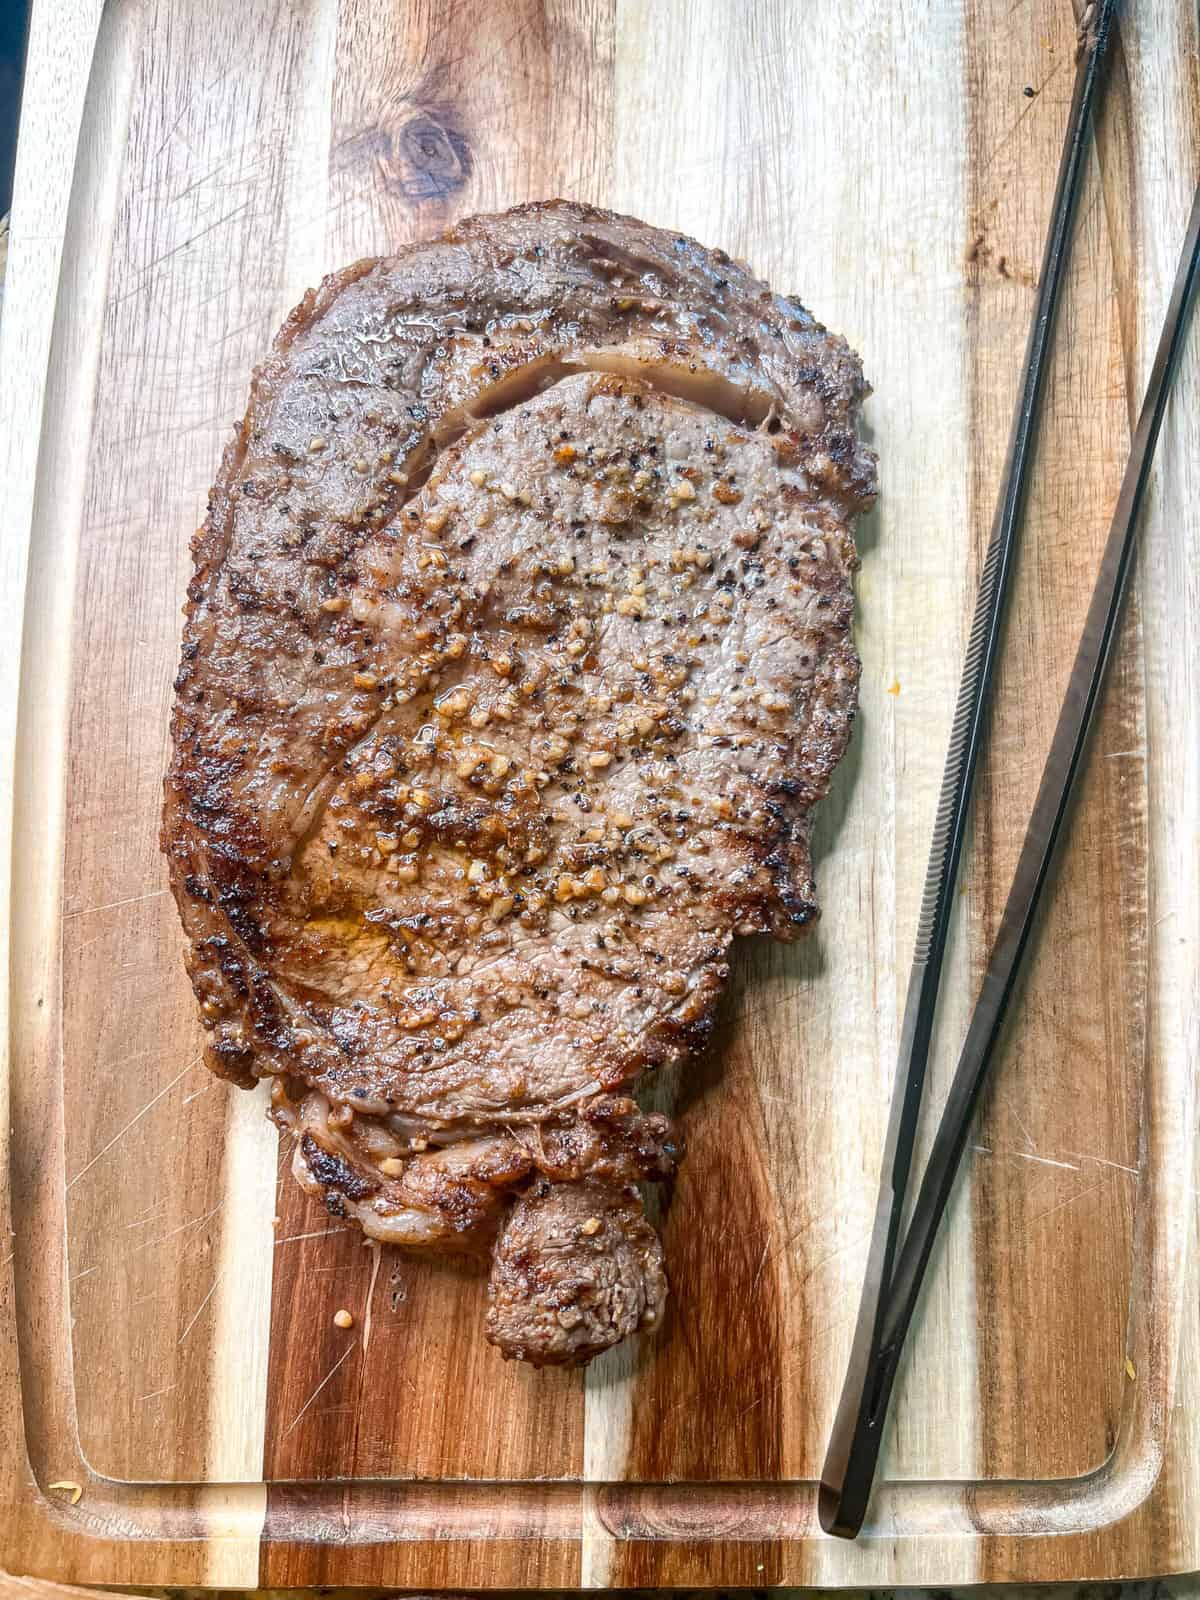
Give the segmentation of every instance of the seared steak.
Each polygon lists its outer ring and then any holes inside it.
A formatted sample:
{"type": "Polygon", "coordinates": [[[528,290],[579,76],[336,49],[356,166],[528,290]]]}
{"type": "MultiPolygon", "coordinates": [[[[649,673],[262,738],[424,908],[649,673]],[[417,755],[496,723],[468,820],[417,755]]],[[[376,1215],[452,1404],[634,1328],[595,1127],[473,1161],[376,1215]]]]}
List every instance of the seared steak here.
{"type": "Polygon", "coordinates": [[[679,1151],[669,1126],[629,1097],[639,1073],[679,1058],[705,1039],[736,934],[794,938],[817,913],[808,842],[813,812],[847,743],[859,669],[850,634],[854,517],[874,495],[874,462],[856,438],[861,369],[847,345],[719,252],[608,213],[559,201],[466,221],[440,240],[333,274],[285,323],[224,460],[194,552],[162,831],[214,1070],[245,1086],[270,1075],[275,1119],[294,1133],[299,1181],[378,1240],[444,1249],[495,1246],[487,1332],[506,1354],[538,1362],[580,1362],[660,1317],[666,1288],[658,1239],[642,1215],[639,1181],[668,1176],[679,1151]]]}

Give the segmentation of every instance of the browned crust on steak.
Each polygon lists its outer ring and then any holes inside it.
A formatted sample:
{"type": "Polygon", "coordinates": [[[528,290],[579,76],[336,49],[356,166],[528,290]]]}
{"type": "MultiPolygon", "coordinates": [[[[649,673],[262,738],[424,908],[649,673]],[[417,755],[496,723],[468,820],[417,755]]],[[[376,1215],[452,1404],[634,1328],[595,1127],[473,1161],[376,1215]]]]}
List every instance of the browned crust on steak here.
{"type": "Polygon", "coordinates": [[[660,1238],[645,1217],[637,1185],[616,1186],[591,1180],[552,1184],[540,1179],[524,1192],[509,1211],[495,1246],[493,1270],[488,1290],[487,1335],[507,1356],[537,1365],[577,1364],[593,1357],[636,1331],[654,1329],[662,1318],[667,1288],[660,1238]]]}
{"type": "Polygon", "coordinates": [[[633,1112],[605,1113],[613,1091],[704,1042],[737,933],[793,938],[817,913],[808,844],[812,813],[844,749],[855,707],[858,664],[850,634],[854,516],[874,494],[874,462],[856,438],[862,371],[848,346],[721,253],[597,209],[557,201],[462,223],[442,239],[333,274],[289,316],[253,383],[247,415],[226,452],[193,553],[162,833],[214,1070],[244,1086],[273,1075],[277,1120],[297,1133],[296,1176],[376,1236],[414,1245],[473,1248],[558,1215],[553,1185],[607,1184],[637,1246],[604,1255],[641,1279],[611,1290],[612,1316],[574,1321],[551,1350],[545,1305],[531,1306],[527,1345],[514,1310],[490,1318],[507,1352],[539,1360],[585,1359],[662,1298],[627,1185],[668,1168],[669,1130],[633,1112]],[[508,1196],[522,1189],[541,1198],[504,1224],[508,1196]]]}

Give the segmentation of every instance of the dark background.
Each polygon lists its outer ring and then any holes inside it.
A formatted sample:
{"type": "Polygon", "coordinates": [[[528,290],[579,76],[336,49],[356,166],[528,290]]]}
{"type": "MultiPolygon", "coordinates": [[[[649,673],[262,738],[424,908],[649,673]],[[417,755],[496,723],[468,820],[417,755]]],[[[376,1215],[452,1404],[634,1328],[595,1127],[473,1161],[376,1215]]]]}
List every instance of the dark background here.
{"type": "Polygon", "coordinates": [[[11,207],[13,171],[20,100],[20,92],[28,18],[29,0],[0,0],[0,215],[6,215],[11,207]]]}

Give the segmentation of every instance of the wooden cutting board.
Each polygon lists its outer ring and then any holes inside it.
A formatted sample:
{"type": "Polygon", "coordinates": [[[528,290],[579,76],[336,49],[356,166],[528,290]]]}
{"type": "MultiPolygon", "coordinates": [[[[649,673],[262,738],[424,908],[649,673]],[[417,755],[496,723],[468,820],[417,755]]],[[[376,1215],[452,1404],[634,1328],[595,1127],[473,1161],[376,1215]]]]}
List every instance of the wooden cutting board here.
{"type": "MultiPolygon", "coordinates": [[[[1200,408],[1195,335],[1166,432],[1141,563],[1070,843],[923,1306],[867,1533],[854,1548],[819,1535],[814,1488],[853,1323],[928,838],[974,583],[996,488],[1072,78],[1074,20],[1065,0],[806,0],[73,0],[37,0],[33,24],[0,358],[5,451],[2,700],[8,968],[7,1167],[0,1255],[0,1558],[12,1571],[88,1583],[462,1587],[972,1583],[1166,1573],[1200,1566],[1200,1304],[1194,1251],[1200,787],[1200,408]],[[482,1339],[483,1280],[471,1270],[380,1253],[300,1196],[258,1102],[209,1078],[155,837],[189,536],[253,368],[287,309],[329,268],[439,230],[458,215],[557,193],[597,201],[727,247],[851,338],[876,388],[865,424],[882,461],[880,509],[861,528],[862,717],[817,836],[824,921],[801,947],[743,949],[713,1049],[659,1098],[677,1104],[691,1151],[664,1218],[673,1307],[662,1334],[568,1375],[506,1367],[482,1339]]],[[[1184,0],[1129,0],[1083,204],[1002,678],[950,963],[936,1076],[944,1084],[1011,869],[1074,648],[1200,160],[1196,17],[1184,0]]]]}

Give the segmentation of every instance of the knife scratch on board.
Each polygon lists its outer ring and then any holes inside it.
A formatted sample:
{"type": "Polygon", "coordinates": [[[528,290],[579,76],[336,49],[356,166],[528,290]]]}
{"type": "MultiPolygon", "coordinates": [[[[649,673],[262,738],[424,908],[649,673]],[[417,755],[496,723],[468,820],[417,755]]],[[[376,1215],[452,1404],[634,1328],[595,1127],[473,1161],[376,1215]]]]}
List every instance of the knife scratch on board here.
{"type": "Polygon", "coordinates": [[[342,1355],[313,1391],[287,1428],[282,1437],[286,1437],[296,1426],[350,1355],[359,1347],[356,1340],[342,1355]]]}
{"type": "Polygon", "coordinates": [[[186,1340],[213,1296],[224,1276],[224,1272],[217,1272],[212,1284],[178,1338],[177,1347],[181,1345],[186,1340]]]}
{"type": "Polygon", "coordinates": [[[209,1210],[176,1226],[164,1234],[136,1245],[128,1254],[134,1255],[155,1247],[190,1229],[198,1229],[213,1218],[223,1209],[225,1201],[223,1200],[209,1210]]]}
{"type": "Polygon", "coordinates": [[[155,1095],[86,1164],[66,1185],[68,1192],[106,1155],[116,1146],[147,1113],[175,1087],[190,1070],[200,1065],[202,1057],[197,1053],[180,1071],[176,1076],[155,1095]]]}

